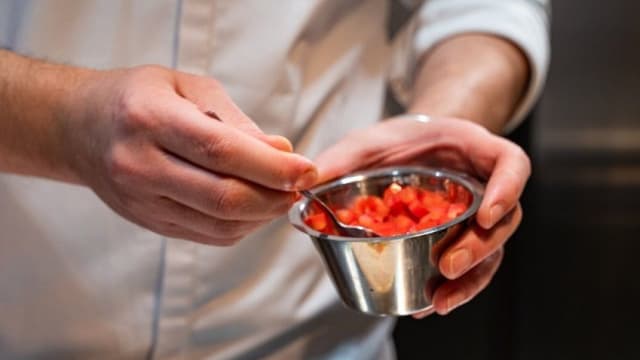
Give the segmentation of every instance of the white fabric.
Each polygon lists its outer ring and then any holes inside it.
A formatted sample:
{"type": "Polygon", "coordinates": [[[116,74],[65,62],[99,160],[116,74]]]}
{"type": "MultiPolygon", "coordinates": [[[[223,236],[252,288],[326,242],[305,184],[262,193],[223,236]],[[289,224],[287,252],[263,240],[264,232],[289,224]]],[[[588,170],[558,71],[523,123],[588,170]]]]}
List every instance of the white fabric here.
{"type": "MultiPolygon", "coordinates": [[[[389,335],[394,322],[351,312],[340,304],[310,241],[290,227],[284,218],[272,223],[233,247],[217,248],[161,237],[138,227],[115,215],[89,189],[40,179],[0,174],[0,359],[43,357],[60,358],[267,358],[393,358],[389,335]]],[[[296,151],[313,156],[355,127],[364,127],[380,118],[390,51],[385,32],[388,5],[384,0],[358,1],[273,1],[191,0],[0,0],[0,45],[20,53],[54,61],[100,68],[125,67],[151,63],[218,78],[241,108],[267,132],[282,134],[296,141],[296,151]]],[[[529,41],[527,30],[513,27],[514,41],[529,41]]],[[[417,37],[428,49],[428,31],[417,37]]],[[[533,62],[536,73],[543,73],[542,62],[533,62]]]]}

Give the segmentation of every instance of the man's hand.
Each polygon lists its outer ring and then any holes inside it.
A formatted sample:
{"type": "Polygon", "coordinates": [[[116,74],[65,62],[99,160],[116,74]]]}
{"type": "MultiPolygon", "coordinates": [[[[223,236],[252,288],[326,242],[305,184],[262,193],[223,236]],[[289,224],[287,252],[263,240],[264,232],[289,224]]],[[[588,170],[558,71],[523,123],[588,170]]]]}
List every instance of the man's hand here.
{"type": "Polygon", "coordinates": [[[83,184],[92,188],[101,199],[122,216],[142,226],[164,235],[215,245],[230,245],[259,226],[285,213],[296,198],[292,190],[311,186],[316,182],[317,172],[313,164],[302,156],[291,153],[291,144],[283,137],[266,135],[237,108],[218,83],[211,79],[185,74],[154,66],[112,71],[94,71],[37,63],[28,65],[34,77],[41,76],[38,81],[30,83],[28,72],[20,79],[5,78],[2,85],[19,98],[9,113],[0,119],[14,135],[0,137],[0,146],[6,153],[0,160],[0,171],[47,177],[83,184]],[[31,133],[27,140],[12,142],[10,138],[31,133]],[[204,115],[205,110],[214,112],[220,120],[204,115]],[[48,76],[63,77],[48,82],[41,79],[48,76]],[[46,97],[39,104],[38,93],[46,97]]]}
{"type": "MultiPolygon", "coordinates": [[[[436,289],[433,299],[434,309],[440,314],[445,314],[471,299],[487,286],[501,262],[504,244],[518,226],[522,217],[519,199],[531,171],[529,159],[521,148],[505,139],[492,134],[483,127],[468,121],[451,118],[434,119],[424,124],[401,116],[382,122],[371,128],[353,132],[338,143],[321,154],[316,160],[322,181],[358,170],[378,167],[409,164],[453,168],[487,182],[484,198],[476,216],[476,222],[443,252],[439,260],[439,269],[448,280],[436,289]]],[[[421,317],[429,314],[419,314],[415,317],[421,317]]]]}

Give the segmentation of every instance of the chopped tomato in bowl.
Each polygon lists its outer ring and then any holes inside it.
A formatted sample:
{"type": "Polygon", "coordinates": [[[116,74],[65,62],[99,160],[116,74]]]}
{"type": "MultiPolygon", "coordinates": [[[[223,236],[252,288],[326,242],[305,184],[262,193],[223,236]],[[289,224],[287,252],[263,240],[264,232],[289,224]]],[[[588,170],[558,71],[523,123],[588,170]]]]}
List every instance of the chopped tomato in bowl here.
{"type": "Polygon", "coordinates": [[[352,309],[372,315],[407,315],[428,309],[431,305],[433,288],[442,280],[437,264],[441,254],[469,224],[466,220],[474,216],[480,205],[484,190],[481,183],[467,175],[447,170],[422,167],[399,167],[371,170],[349,175],[310,190],[332,208],[342,223],[367,227],[379,233],[382,237],[349,237],[337,235],[324,215],[314,207],[314,203],[304,197],[295,203],[289,211],[289,220],[294,227],[309,236],[321,257],[343,303],[352,309]]]}
{"type": "MultiPolygon", "coordinates": [[[[407,234],[439,226],[452,220],[464,213],[469,207],[472,198],[470,192],[461,185],[451,182],[447,182],[444,189],[440,190],[422,188],[412,185],[403,185],[397,182],[393,182],[383,190],[382,195],[360,195],[344,206],[334,206],[334,211],[341,222],[347,225],[356,225],[368,228],[382,236],[389,237],[407,234]]],[[[305,224],[317,231],[332,235],[336,234],[330,223],[323,212],[312,211],[304,219],[305,224]]]]}

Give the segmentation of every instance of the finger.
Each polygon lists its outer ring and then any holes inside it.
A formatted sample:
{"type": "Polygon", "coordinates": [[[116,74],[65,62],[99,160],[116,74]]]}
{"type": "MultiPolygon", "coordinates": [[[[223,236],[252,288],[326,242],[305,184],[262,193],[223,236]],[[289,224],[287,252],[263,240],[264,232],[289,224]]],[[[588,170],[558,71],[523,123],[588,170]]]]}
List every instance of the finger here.
{"type": "Polygon", "coordinates": [[[207,245],[222,246],[229,246],[233,245],[242,239],[242,237],[236,238],[220,238],[200,233],[172,222],[165,222],[152,226],[145,226],[150,230],[162,235],[173,238],[188,240],[207,245]]]}
{"type": "MultiPolygon", "coordinates": [[[[382,156],[383,150],[375,145],[363,146],[361,144],[372,144],[368,139],[368,134],[370,130],[366,130],[361,133],[352,133],[347,136],[318,155],[314,160],[318,167],[319,177],[319,182],[324,182],[348,173],[361,169],[367,168],[374,164],[378,158],[382,156]]],[[[394,144],[386,143],[391,148],[394,144]]]]}
{"type": "Polygon", "coordinates": [[[521,148],[505,139],[499,138],[495,138],[497,144],[492,147],[496,149],[495,158],[495,164],[485,190],[484,197],[476,216],[477,223],[484,228],[488,229],[495,225],[506,214],[516,206],[524,189],[531,172],[530,160],[521,148]]]}
{"type": "Polygon", "coordinates": [[[427,310],[417,313],[413,314],[412,316],[416,319],[422,319],[435,313],[435,308],[432,306],[427,310]]]}
{"type": "Polygon", "coordinates": [[[441,273],[448,279],[457,279],[486,258],[502,247],[517,228],[522,218],[522,211],[519,205],[493,228],[489,230],[484,229],[474,224],[464,232],[454,244],[443,253],[439,260],[439,268],[441,273]]]}
{"type": "Polygon", "coordinates": [[[461,142],[456,137],[446,136],[442,128],[447,126],[446,121],[437,119],[427,124],[420,122],[401,118],[383,121],[369,128],[352,132],[335,144],[320,154],[315,160],[319,170],[320,181],[323,182],[346,173],[375,166],[399,165],[406,165],[422,162],[428,157],[427,153],[444,145],[455,147],[461,142]],[[455,144],[447,144],[453,140],[455,144]]]}
{"type": "Polygon", "coordinates": [[[285,137],[278,135],[266,135],[265,139],[261,139],[264,141],[268,144],[277,149],[282,151],[289,152],[293,152],[293,146],[291,142],[285,137]]]}
{"type": "Polygon", "coordinates": [[[503,248],[498,248],[495,252],[472,270],[459,279],[447,281],[438,287],[434,295],[433,301],[433,305],[436,312],[441,315],[446,315],[456,308],[466,303],[482,291],[490,282],[499,267],[503,257],[503,248]]]}
{"type": "Polygon", "coordinates": [[[238,129],[281,150],[291,152],[292,148],[291,143],[285,138],[281,136],[265,134],[234,102],[219,82],[210,77],[198,76],[186,73],[177,73],[176,90],[180,95],[197,105],[203,113],[208,114],[208,116],[238,129]]]}
{"type": "Polygon", "coordinates": [[[290,191],[310,187],[316,183],[317,171],[313,163],[300,155],[281,151],[235,128],[216,121],[211,121],[192,104],[185,100],[181,99],[153,110],[161,125],[156,130],[156,139],[163,148],[179,157],[211,171],[244,179],[273,189],[290,191]]]}
{"type": "Polygon", "coordinates": [[[175,224],[181,227],[217,240],[224,243],[230,242],[233,239],[241,238],[265,223],[265,221],[250,221],[228,220],[219,219],[208,215],[198,211],[167,197],[161,196],[155,199],[154,208],[159,210],[154,216],[155,220],[170,224],[175,224]]]}
{"type": "MultiPolygon", "coordinates": [[[[276,135],[269,135],[260,133],[257,138],[263,141],[277,149],[288,152],[293,152],[293,147],[290,141],[286,138],[282,136],[276,135]]],[[[208,110],[203,112],[204,114],[218,121],[223,121],[214,111],[208,110]]]]}
{"type": "Polygon", "coordinates": [[[173,199],[178,202],[210,216],[222,219],[229,220],[261,221],[270,220],[287,212],[296,199],[296,193],[274,190],[236,178],[213,174],[166,153],[156,164],[164,176],[158,176],[150,186],[154,187],[157,193],[173,199]]]}

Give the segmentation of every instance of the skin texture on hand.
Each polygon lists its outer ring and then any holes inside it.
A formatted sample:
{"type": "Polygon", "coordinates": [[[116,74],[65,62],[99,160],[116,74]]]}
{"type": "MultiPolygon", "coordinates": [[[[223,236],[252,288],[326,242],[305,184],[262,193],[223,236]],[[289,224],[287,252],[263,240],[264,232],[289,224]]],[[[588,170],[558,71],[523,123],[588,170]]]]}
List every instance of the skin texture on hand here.
{"type": "MultiPolygon", "coordinates": [[[[311,186],[316,182],[317,170],[310,160],[291,152],[291,145],[285,138],[265,134],[241,112],[215,80],[186,74],[155,66],[109,71],[94,71],[57,66],[56,76],[78,79],[68,82],[72,88],[64,88],[64,79],[41,82],[33,89],[23,77],[15,81],[4,79],[4,84],[20,97],[10,116],[0,118],[3,124],[8,124],[14,136],[31,133],[32,146],[25,148],[3,140],[1,146],[7,151],[0,161],[0,170],[46,177],[78,183],[90,187],[102,200],[123,217],[160,234],[220,246],[231,245],[264,223],[284,214],[295,200],[294,190],[311,186]],[[43,104],[29,103],[31,98],[49,85],[50,100],[43,104]],[[21,111],[30,107],[38,110],[21,117],[21,111]],[[204,111],[214,111],[220,120],[205,115],[204,111]]],[[[33,63],[32,68],[41,78],[49,76],[46,69],[55,65],[33,63]]]]}

